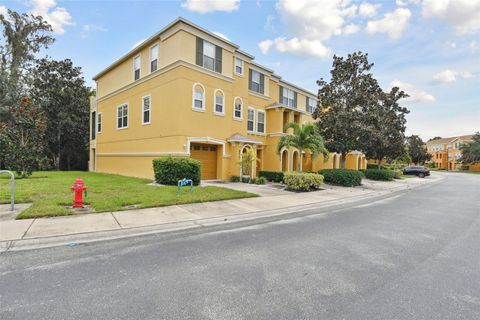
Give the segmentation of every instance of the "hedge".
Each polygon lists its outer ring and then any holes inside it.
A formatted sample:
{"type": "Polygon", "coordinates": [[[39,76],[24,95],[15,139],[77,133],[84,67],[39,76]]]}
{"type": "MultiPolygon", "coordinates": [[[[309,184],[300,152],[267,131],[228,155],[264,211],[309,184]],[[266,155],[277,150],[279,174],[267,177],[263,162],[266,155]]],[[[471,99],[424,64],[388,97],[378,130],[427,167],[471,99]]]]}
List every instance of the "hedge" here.
{"type": "Polygon", "coordinates": [[[200,181],[201,173],[201,166],[199,161],[190,158],[182,157],[161,157],[163,158],[153,159],[153,166],[155,178],[155,181],[160,184],[169,185],[177,185],[179,180],[184,178],[193,180],[193,185],[199,185],[200,181]]]}
{"type": "Polygon", "coordinates": [[[278,182],[282,182],[284,179],[284,172],[278,171],[269,171],[263,170],[259,171],[259,177],[264,177],[267,181],[278,182]]]}
{"type": "Polygon", "coordinates": [[[324,176],[324,181],[330,184],[349,187],[352,187],[361,185],[361,181],[364,175],[362,172],[356,170],[344,169],[323,169],[318,172],[324,176]]]}
{"type": "MultiPolygon", "coordinates": [[[[379,168],[378,164],[367,164],[367,169],[379,169],[379,168]]],[[[385,166],[384,165],[380,165],[380,169],[385,169],[385,166]]]]}
{"type": "Polygon", "coordinates": [[[284,174],[284,182],[289,190],[298,191],[309,191],[319,189],[323,181],[323,176],[319,174],[313,173],[301,173],[291,172],[284,174]]]}
{"type": "Polygon", "coordinates": [[[392,170],[385,170],[371,169],[367,169],[365,173],[366,178],[373,180],[382,181],[392,181],[396,173],[392,170]]]}

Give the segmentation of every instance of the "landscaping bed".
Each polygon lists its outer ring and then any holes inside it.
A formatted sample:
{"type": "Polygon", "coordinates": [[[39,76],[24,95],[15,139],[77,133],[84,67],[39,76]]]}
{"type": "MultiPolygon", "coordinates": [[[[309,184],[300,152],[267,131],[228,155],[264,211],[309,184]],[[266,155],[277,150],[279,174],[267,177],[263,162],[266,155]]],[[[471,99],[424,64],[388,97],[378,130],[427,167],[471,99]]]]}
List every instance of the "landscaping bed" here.
{"type": "MultiPolygon", "coordinates": [[[[71,215],[77,213],[65,207],[72,204],[73,194],[70,188],[77,177],[81,177],[88,188],[85,202],[95,212],[102,212],[126,210],[133,208],[143,208],[200,202],[216,201],[243,198],[256,197],[257,195],[247,192],[212,186],[203,187],[195,186],[192,194],[188,193],[188,188],[182,188],[181,194],[177,195],[177,186],[149,186],[150,180],[117,175],[88,172],[54,172],[35,172],[29,179],[15,179],[15,195],[16,203],[33,203],[30,207],[19,214],[17,219],[71,215]]],[[[9,203],[9,192],[0,192],[0,203],[9,203]]],[[[3,190],[10,181],[3,176],[0,183],[3,190]]]]}

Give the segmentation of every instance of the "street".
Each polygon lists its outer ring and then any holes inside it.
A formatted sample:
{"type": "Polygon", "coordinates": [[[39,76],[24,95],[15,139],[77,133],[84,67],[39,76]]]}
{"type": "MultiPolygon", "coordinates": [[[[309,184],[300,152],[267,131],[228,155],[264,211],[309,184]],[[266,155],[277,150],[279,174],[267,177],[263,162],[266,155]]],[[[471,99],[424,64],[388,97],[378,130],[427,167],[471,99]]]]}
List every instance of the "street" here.
{"type": "Polygon", "coordinates": [[[176,233],[155,235],[83,245],[0,254],[0,319],[290,319],[480,319],[480,174],[444,173],[447,178],[440,183],[401,193],[391,198],[323,212],[311,211],[308,215],[280,217],[267,221],[250,222],[176,233]]]}

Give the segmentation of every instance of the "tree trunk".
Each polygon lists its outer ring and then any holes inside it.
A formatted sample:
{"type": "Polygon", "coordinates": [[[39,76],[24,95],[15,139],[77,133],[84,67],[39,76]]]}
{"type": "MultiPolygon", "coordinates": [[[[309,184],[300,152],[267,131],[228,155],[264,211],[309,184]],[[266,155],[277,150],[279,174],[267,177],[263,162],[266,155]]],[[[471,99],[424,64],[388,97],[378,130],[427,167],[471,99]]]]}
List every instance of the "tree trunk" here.
{"type": "Polygon", "coordinates": [[[341,169],[345,169],[346,157],[347,154],[345,153],[341,153],[340,160],[340,164],[339,162],[340,168],[341,169]]]}
{"type": "Polygon", "coordinates": [[[303,150],[299,149],[299,162],[297,166],[298,167],[297,170],[298,172],[302,172],[302,164],[303,158],[302,151],[303,150]]]}

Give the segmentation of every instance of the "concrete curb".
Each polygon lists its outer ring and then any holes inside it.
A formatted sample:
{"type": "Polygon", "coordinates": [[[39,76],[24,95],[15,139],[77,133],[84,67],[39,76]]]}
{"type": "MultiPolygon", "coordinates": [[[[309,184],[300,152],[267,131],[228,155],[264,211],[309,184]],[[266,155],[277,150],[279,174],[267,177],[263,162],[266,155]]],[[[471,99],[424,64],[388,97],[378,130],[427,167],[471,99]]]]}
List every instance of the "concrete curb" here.
{"type": "Polygon", "coordinates": [[[372,202],[390,198],[415,189],[419,189],[438,184],[444,181],[444,176],[438,180],[413,186],[409,185],[392,188],[388,190],[353,196],[340,200],[336,199],[301,205],[294,205],[278,209],[268,210],[261,210],[252,212],[235,214],[226,216],[206,218],[138,227],[133,227],[111,230],[87,232],[56,236],[49,236],[14,240],[0,241],[0,253],[12,251],[20,251],[63,246],[69,246],[73,247],[80,244],[86,244],[94,242],[105,241],[163,233],[170,233],[193,230],[202,228],[215,227],[226,225],[232,225],[240,223],[255,224],[260,222],[277,220],[281,217],[285,219],[314,214],[323,214],[330,213],[337,209],[342,209],[358,205],[365,201],[372,202]],[[317,212],[310,212],[315,209],[317,212]]]}

